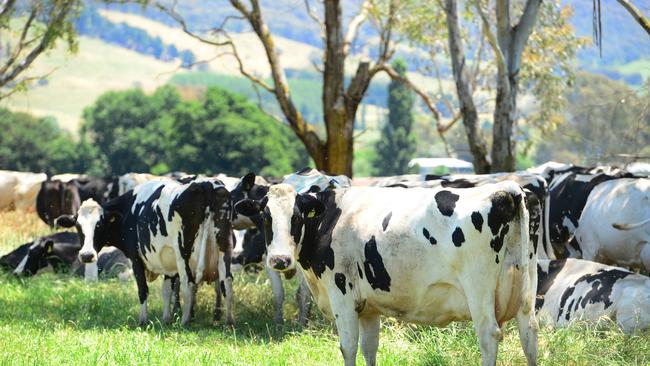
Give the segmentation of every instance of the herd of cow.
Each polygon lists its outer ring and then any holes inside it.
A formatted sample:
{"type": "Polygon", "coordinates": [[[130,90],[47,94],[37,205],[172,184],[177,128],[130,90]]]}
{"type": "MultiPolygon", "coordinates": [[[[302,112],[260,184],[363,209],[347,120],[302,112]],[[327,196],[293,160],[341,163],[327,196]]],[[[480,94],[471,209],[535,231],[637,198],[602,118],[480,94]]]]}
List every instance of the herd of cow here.
{"type": "Polygon", "coordinates": [[[70,271],[94,280],[99,275],[135,276],[141,306],[139,323],[148,323],[148,282],[163,275],[163,320],[171,323],[175,309],[181,307],[181,323],[189,324],[198,284],[215,283],[215,320],[220,319],[223,297],[227,324],[233,324],[233,266],[262,263],[270,277],[274,295],[275,322],[282,322],[283,289],[280,274],[300,281],[298,297],[301,323],[307,322],[312,297],[322,311],[335,320],[345,365],[354,365],[359,341],[367,364],[375,365],[381,315],[417,323],[443,325],[460,320],[472,320],[477,332],[484,365],[494,365],[503,322],[516,317],[522,347],[529,364],[536,364],[538,319],[552,326],[564,326],[578,319],[594,323],[605,317],[613,320],[627,333],[649,328],[650,319],[650,225],[650,179],[643,165],[625,169],[605,166],[589,168],[551,162],[527,171],[486,175],[416,175],[353,179],[343,176],[329,176],[309,168],[270,182],[250,172],[242,178],[181,175],[162,177],[133,173],[113,178],[93,178],[69,175],[48,177],[38,174],[0,171],[0,209],[34,207],[40,218],[52,227],[76,228],[76,232],[58,232],[25,244],[0,259],[0,265],[19,275],[32,275],[45,268],[70,271]]]}

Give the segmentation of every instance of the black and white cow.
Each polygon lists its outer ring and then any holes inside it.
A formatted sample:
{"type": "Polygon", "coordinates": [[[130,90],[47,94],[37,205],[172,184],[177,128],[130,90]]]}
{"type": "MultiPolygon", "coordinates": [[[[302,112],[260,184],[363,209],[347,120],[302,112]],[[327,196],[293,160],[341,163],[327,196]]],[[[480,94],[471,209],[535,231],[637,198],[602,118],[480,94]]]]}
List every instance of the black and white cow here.
{"type": "Polygon", "coordinates": [[[162,274],[166,276],[163,289],[163,321],[171,321],[170,305],[172,294],[172,277],[178,274],[180,279],[180,288],[184,298],[182,324],[187,326],[195,299],[196,287],[202,281],[214,282],[219,287],[219,277],[224,275],[228,323],[233,323],[231,308],[232,302],[232,276],[230,272],[231,230],[231,214],[229,193],[225,187],[214,182],[193,182],[184,185],[173,181],[151,181],[140,185],[121,196],[102,205],[92,200],[84,201],[75,217],[63,216],[57,219],[58,224],[65,227],[76,226],[84,244],[79,253],[80,260],[85,263],[94,262],[97,258],[97,253],[103,246],[114,246],[123,251],[131,261],[137,285],[141,307],[139,321],[142,326],[148,322],[147,300],[148,294],[146,274],[162,274]]]}
{"type": "Polygon", "coordinates": [[[538,279],[536,309],[540,321],[558,327],[564,327],[577,320],[595,323],[604,318],[613,320],[627,333],[649,328],[650,324],[650,278],[619,267],[614,267],[594,262],[572,258],[550,261],[541,259],[538,264],[538,279]]]}
{"type": "Polygon", "coordinates": [[[65,272],[70,270],[71,266],[74,261],[81,246],[78,235],[73,232],[60,232],[38,238],[33,241],[23,244],[13,251],[5,255],[0,258],[0,266],[11,271],[16,275],[23,276],[31,276],[42,270],[47,268],[57,272],[65,272]]]}
{"type": "Polygon", "coordinates": [[[368,365],[375,365],[381,315],[393,316],[409,322],[445,325],[452,321],[472,319],[476,328],[485,365],[495,365],[502,324],[509,319],[517,317],[521,341],[529,364],[536,364],[537,342],[537,324],[534,312],[534,299],[536,283],[536,256],[528,238],[528,213],[523,190],[514,182],[502,182],[497,184],[465,189],[447,189],[355,187],[322,191],[314,194],[297,194],[292,186],[284,184],[272,186],[266,198],[260,201],[247,200],[237,203],[236,208],[241,214],[260,217],[267,242],[267,265],[278,271],[286,271],[298,267],[306,278],[310,290],[320,308],[335,319],[345,365],[354,365],[360,332],[362,353],[368,365]]]}
{"type": "Polygon", "coordinates": [[[579,220],[575,233],[575,238],[579,246],[582,258],[608,264],[617,265],[640,270],[646,273],[650,273],[650,178],[623,178],[604,182],[596,186],[590,193],[579,220]]]}
{"type": "MultiPolygon", "coordinates": [[[[555,174],[549,185],[545,204],[544,221],[544,230],[545,246],[554,248],[558,258],[569,257],[582,258],[582,250],[575,236],[576,230],[579,226],[579,221],[593,189],[605,182],[633,176],[625,171],[615,171],[614,174],[598,173],[597,174],[576,172],[570,170],[559,174],[555,174]]],[[[597,221],[592,223],[599,226],[601,221],[597,221]]]]}

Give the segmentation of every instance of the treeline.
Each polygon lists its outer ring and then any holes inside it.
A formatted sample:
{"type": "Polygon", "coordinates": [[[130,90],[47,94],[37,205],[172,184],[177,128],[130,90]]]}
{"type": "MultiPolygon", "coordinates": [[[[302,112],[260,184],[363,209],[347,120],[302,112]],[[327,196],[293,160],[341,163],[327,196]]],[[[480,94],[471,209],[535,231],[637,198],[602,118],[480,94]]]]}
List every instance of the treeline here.
{"type": "Polygon", "coordinates": [[[159,36],[154,37],[148,34],[146,31],[139,28],[132,27],[125,23],[114,23],[101,16],[96,7],[91,4],[87,3],[76,22],[75,27],[79,34],[85,36],[100,39],[108,43],[117,45],[163,61],[171,61],[176,59],[180,59],[184,68],[190,68],[196,61],[195,54],[188,50],[178,50],[176,46],[172,44],[166,45],[159,36]]]}
{"type": "Polygon", "coordinates": [[[42,171],[52,174],[64,172],[83,172],[96,175],[121,174],[132,171],[162,174],[171,171],[179,171],[241,175],[251,171],[266,175],[279,176],[308,165],[310,161],[303,147],[288,128],[264,113],[243,97],[215,87],[209,88],[199,100],[184,101],[173,86],[165,86],[148,95],[139,89],[106,93],[85,111],[78,142],[69,134],[59,129],[51,118],[35,118],[26,114],[1,110],[0,168],[27,171],[42,171]]]}

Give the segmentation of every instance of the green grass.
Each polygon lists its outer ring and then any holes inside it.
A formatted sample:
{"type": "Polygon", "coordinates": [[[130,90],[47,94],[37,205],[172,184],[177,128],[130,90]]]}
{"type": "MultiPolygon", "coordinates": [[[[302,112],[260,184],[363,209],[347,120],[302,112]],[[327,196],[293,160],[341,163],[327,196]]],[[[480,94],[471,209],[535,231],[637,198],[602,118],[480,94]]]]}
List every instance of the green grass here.
{"type": "MultiPolygon", "coordinates": [[[[334,326],[315,309],[312,322],[303,330],[295,321],[298,312],[292,300],[296,285],[292,283],[287,290],[284,327],[276,327],[272,322],[271,290],[265,273],[247,274],[237,272],[235,279],[236,301],[235,313],[237,324],[232,328],[210,321],[214,294],[209,286],[202,286],[199,293],[195,319],[187,330],[177,322],[171,325],[161,325],[160,279],[150,284],[150,324],[144,330],[136,325],[139,308],[134,280],[124,283],[116,280],[90,284],[66,275],[44,274],[34,278],[18,279],[8,274],[0,273],[0,365],[96,364],[101,365],[166,365],[197,364],[220,365],[329,365],[342,363],[334,326]]],[[[471,323],[457,323],[445,328],[415,326],[384,318],[378,360],[380,365],[471,365],[481,363],[478,343],[471,323]]],[[[647,365],[650,361],[650,332],[635,336],[626,336],[614,329],[606,327],[601,329],[579,325],[572,328],[553,332],[544,328],[540,333],[540,365],[647,365]]],[[[50,231],[35,217],[34,214],[0,213],[0,252],[4,253],[29,238],[50,231]]],[[[515,325],[511,322],[506,327],[504,338],[500,345],[498,364],[513,365],[525,364],[525,360],[519,344],[515,325]]],[[[356,364],[363,365],[363,358],[359,353],[356,364]]]]}

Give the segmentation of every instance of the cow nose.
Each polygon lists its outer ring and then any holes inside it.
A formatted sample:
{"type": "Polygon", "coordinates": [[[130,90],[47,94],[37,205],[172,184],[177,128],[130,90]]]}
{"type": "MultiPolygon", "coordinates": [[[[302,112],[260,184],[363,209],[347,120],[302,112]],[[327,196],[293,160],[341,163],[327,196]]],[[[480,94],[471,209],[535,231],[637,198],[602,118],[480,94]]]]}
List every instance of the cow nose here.
{"type": "Polygon", "coordinates": [[[269,263],[272,269],[276,270],[281,271],[285,270],[291,267],[292,263],[291,257],[287,256],[274,256],[269,259],[269,263]]]}
{"type": "Polygon", "coordinates": [[[95,257],[94,253],[90,252],[79,253],[79,257],[82,263],[89,263],[94,262],[95,258],[95,257]]]}

